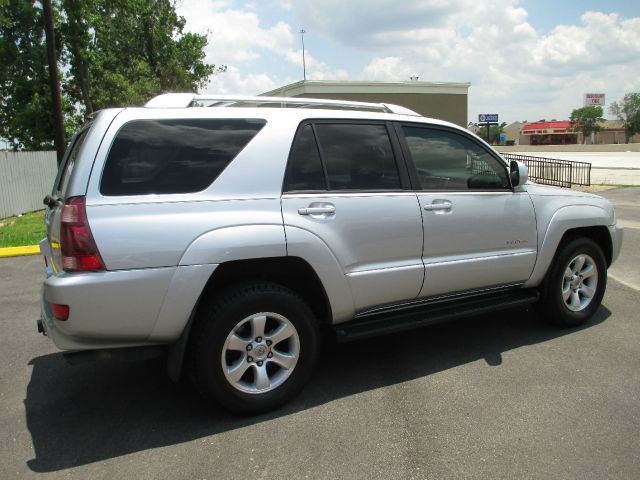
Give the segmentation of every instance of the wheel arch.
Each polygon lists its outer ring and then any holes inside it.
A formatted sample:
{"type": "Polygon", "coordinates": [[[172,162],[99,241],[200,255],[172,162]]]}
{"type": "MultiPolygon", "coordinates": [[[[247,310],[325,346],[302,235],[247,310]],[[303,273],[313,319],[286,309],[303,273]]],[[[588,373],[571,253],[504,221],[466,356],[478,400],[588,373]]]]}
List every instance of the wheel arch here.
{"type": "Polygon", "coordinates": [[[612,239],[606,226],[590,226],[568,229],[563,235],[556,250],[565,244],[576,238],[582,237],[591,239],[593,241],[601,248],[605,258],[607,267],[609,267],[613,260],[613,248],[612,239]]]}
{"type": "Polygon", "coordinates": [[[543,281],[558,251],[567,242],[580,236],[593,240],[602,250],[605,256],[607,267],[611,265],[613,258],[613,246],[611,236],[608,229],[609,217],[606,211],[597,206],[589,205],[573,205],[558,209],[552,217],[542,239],[539,243],[538,258],[530,278],[523,286],[528,287],[536,287],[543,281]]]}
{"type": "Polygon", "coordinates": [[[284,257],[271,257],[229,261],[221,264],[212,274],[204,288],[201,297],[209,298],[219,291],[235,284],[249,280],[259,280],[268,281],[282,285],[298,293],[309,306],[320,323],[331,323],[332,313],[330,302],[324,287],[318,276],[309,263],[298,257],[286,256],[284,257]]]}
{"type": "Polygon", "coordinates": [[[212,272],[192,310],[190,317],[180,337],[171,347],[167,359],[167,370],[171,379],[176,382],[180,379],[194,321],[198,310],[202,304],[222,290],[247,281],[258,280],[273,282],[286,287],[299,294],[309,306],[320,325],[330,324],[332,320],[332,311],[330,302],[322,282],[309,263],[299,257],[287,256],[283,257],[271,257],[229,261],[221,264],[212,272]]]}

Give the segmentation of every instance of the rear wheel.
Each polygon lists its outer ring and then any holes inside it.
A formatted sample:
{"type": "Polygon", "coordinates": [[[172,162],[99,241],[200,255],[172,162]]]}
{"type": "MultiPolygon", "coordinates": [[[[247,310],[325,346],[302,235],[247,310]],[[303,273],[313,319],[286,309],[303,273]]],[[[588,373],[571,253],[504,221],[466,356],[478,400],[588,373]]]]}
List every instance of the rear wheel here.
{"type": "Polygon", "coordinates": [[[603,252],[597,244],[588,238],[575,238],[562,245],[556,255],[542,288],[542,294],[538,307],[541,314],[550,322],[562,326],[569,327],[581,325],[591,318],[600,306],[606,287],[607,277],[606,264],[603,252]]]}
{"type": "Polygon", "coordinates": [[[191,357],[192,376],[198,389],[207,397],[215,399],[228,409],[241,413],[258,413],[278,407],[299,392],[309,378],[316,360],[318,344],[318,327],[312,312],[303,300],[291,290],[273,283],[256,283],[241,285],[226,291],[200,310],[193,335],[191,357]]]}

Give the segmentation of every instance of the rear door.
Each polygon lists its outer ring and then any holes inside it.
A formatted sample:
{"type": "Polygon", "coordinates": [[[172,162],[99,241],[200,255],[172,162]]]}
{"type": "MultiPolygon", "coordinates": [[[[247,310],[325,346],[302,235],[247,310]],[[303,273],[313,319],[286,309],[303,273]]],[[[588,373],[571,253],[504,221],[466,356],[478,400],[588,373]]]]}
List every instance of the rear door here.
{"type": "Polygon", "coordinates": [[[41,253],[46,257],[47,275],[57,273],[61,268],[62,263],[60,247],[60,218],[69,182],[76,166],[77,161],[89,131],[88,126],[76,134],[72,139],[64,157],[53,187],[51,195],[47,198],[48,202],[45,212],[45,222],[47,233],[47,237],[40,243],[41,253]]]}
{"type": "Polygon", "coordinates": [[[411,159],[410,168],[423,215],[425,280],[419,296],[424,297],[520,284],[529,278],[536,259],[537,237],[535,214],[532,202],[526,192],[514,192],[510,186],[506,165],[488,149],[470,135],[450,128],[405,123],[400,129],[401,139],[406,156],[411,159]]]}
{"type": "Polygon", "coordinates": [[[424,269],[421,258],[423,235],[420,208],[415,194],[404,188],[409,186],[406,167],[401,163],[399,145],[389,134],[391,125],[382,122],[350,121],[310,121],[301,125],[294,141],[290,157],[283,191],[282,204],[285,231],[289,235],[293,229],[302,229],[320,238],[331,250],[342,267],[349,284],[356,311],[372,306],[415,298],[421,289],[424,269]]]}

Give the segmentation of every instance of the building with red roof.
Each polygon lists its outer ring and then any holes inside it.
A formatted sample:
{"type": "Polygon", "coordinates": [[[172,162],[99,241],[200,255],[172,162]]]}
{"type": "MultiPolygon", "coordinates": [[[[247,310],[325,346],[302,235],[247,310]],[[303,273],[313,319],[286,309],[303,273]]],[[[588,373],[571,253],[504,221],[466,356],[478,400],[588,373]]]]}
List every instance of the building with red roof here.
{"type": "MultiPolygon", "coordinates": [[[[605,120],[599,123],[603,130],[599,132],[594,133],[592,137],[588,137],[585,142],[582,133],[574,131],[571,126],[569,121],[536,122],[523,125],[520,130],[519,145],[560,145],[581,143],[592,144],[621,144],[625,143],[624,127],[620,120],[605,120]]],[[[640,133],[628,139],[630,143],[640,142],[640,133]]]]}
{"type": "Polygon", "coordinates": [[[574,144],[578,143],[578,133],[573,130],[569,121],[553,121],[549,122],[536,122],[523,125],[521,129],[520,144],[525,145],[555,145],[574,144]]]}

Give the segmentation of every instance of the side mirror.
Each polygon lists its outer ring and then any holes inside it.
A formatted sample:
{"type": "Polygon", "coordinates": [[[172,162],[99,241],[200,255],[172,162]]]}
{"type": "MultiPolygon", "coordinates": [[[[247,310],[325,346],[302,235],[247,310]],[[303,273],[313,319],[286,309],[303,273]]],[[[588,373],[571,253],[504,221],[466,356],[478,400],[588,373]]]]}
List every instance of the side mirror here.
{"type": "Polygon", "coordinates": [[[510,162],[510,178],[512,186],[513,187],[525,184],[528,178],[528,169],[526,165],[522,162],[514,160],[510,162]]]}

